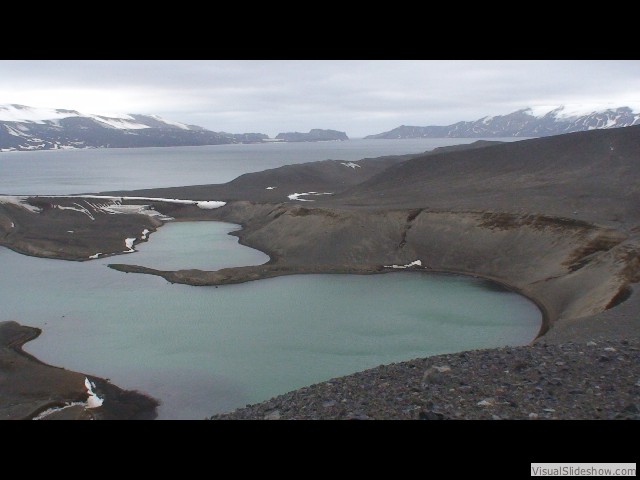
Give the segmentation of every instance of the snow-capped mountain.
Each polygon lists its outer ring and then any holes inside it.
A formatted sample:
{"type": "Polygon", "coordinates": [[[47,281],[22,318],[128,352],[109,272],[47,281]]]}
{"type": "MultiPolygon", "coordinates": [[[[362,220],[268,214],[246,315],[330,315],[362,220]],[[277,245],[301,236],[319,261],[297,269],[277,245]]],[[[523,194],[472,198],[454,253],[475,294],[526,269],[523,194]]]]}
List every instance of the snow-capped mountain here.
{"type": "Polygon", "coordinates": [[[623,127],[640,124],[640,108],[633,109],[627,106],[623,107],[600,109],[596,106],[556,106],[552,107],[539,107],[522,109],[506,115],[487,117],[474,121],[463,121],[447,126],[429,126],[425,127],[409,126],[401,126],[390,131],[365,137],[369,139],[437,138],[443,138],[452,137],[456,138],[493,137],[540,137],[595,129],[623,127]]]}
{"type": "Polygon", "coordinates": [[[221,132],[214,132],[201,127],[167,120],[155,115],[146,115],[132,114],[113,116],[107,116],[81,113],[76,110],[36,108],[20,105],[0,105],[0,151],[40,150],[107,147],[116,148],[139,147],[188,146],[260,142],[269,136],[255,133],[233,134],[221,132]]]}

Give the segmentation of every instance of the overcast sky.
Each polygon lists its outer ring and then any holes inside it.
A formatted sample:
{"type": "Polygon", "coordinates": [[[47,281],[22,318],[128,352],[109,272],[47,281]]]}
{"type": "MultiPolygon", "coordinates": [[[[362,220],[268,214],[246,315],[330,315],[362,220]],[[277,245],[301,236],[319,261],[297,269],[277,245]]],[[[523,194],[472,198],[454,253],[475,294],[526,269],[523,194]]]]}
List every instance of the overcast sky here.
{"type": "Polygon", "coordinates": [[[87,113],[135,113],[158,114],[168,119],[233,133],[260,132],[273,136],[282,131],[307,131],[312,128],[329,128],[344,131],[353,138],[386,131],[401,125],[446,125],[462,120],[474,120],[487,115],[505,114],[524,107],[569,104],[640,105],[640,61],[0,61],[0,104],[15,103],[38,107],[67,108],[87,113]]]}

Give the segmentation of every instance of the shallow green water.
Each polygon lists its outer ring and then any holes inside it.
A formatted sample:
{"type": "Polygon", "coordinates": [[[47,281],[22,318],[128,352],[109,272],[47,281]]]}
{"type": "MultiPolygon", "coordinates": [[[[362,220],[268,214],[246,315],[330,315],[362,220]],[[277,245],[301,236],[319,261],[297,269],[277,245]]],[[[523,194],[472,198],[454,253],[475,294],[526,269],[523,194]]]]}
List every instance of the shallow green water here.
{"type": "Polygon", "coordinates": [[[48,363],[108,378],[117,385],[146,392],[161,400],[160,418],[200,418],[266,399],[298,387],[383,364],[422,356],[468,349],[528,343],[536,336],[542,316],[534,304],[517,294],[492,288],[484,281],[466,277],[405,272],[370,276],[342,275],[296,275],[216,288],[173,285],[158,277],[117,272],[106,267],[107,263],[129,262],[156,268],[217,268],[264,263],[269,257],[237,244],[237,239],[225,234],[238,226],[210,222],[169,224],[152,235],[150,243],[140,246],[140,252],[126,256],[81,263],[31,258],[0,248],[0,265],[4,273],[0,278],[0,320],[14,320],[44,329],[43,335],[24,349],[48,363]]]}

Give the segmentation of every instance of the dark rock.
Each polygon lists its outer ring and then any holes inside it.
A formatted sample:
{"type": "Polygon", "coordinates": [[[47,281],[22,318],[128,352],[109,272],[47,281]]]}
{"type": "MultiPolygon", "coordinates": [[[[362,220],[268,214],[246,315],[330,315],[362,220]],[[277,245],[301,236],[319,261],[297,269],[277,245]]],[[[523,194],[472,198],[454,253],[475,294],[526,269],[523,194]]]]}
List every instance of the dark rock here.
{"type": "Polygon", "coordinates": [[[427,411],[421,411],[419,414],[418,418],[421,420],[444,420],[445,418],[444,414],[440,413],[429,410],[427,411]]]}

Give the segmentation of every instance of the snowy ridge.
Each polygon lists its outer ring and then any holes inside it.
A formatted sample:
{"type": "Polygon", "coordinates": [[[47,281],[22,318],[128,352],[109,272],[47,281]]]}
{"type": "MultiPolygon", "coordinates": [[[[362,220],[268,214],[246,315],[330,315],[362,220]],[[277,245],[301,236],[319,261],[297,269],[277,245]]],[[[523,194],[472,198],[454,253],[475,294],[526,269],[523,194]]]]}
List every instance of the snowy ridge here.
{"type": "MultiPolygon", "coordinates": [[[[163,221],[169,221],[174,219],[157,211],[150,205],[125,205],[121,203],[128,200],[135,201],[146,201],[189,205],[193,205],[201,209],[208,210],[219,208],[227,204],[226,202],[218,201],[205,201],[159,198],[149,197],[121,197],[94,195],[53,195],[44,198],[54,198],[77,199],[72,205],[66,205],[52,204],[50,208],[79,212],[95,222],[95,214],[107,214],[111,215],[126,214],[132,214],[145,215],[163,221]],[[96,200],[107,200],[101,202],[96,200]]],[[[40,213],[41,209],[28,203],[29,196],[0,196],[0,204],[11,204],[34,213],[40,213]]]]}
{"type": "Polygon", "coordinates": [[[28,203],[27,200],[28,197],[24,196],[0,196],[0,204],[12,204],[19,207],[23,208],[33,213],[38,213],[41,211],[40,208],[34,206],[28,203]]]}
{"type": "Polygon", "coordinates": [[[66,109],[38,108],[15,104],[0,105],[0,152],[17,151],[92,148],[123,148],[146,147],[191,146],[248,143],[258,143],[269,137],[265,134],[255,133],[233,134],[208,130],[202,127],[182,123],[165,119],[157,115],[129,114],[92,114],[66,109]]]}
{"type": "Polygon", "coordinates": [[[387,132],[365,137],[369,139],[438,138],[464,138],[519,137],[538,137],[598,129],[626,127],[640,124],[640,103],[632,103],[628,106],[618,107],[592,104],[543,106],[543,105],[525,108],[506,115],[487,116],[475,121],[463,121],[447,126],[402,126],[387,132]]]}
{"type": "MultiPolygon", "coordinates": [[[[59,120],[67,118],[72,118],[77,117],[88,118],[112,128],[130,130],[152,128],[152,126],[143,123],[128,114],[118,114],[109,116],[93,114],[84,114],[74,110],[42,108],[38,108],[14,104],[8,105],[0,105],[0,122],[48,124],[59,125],[59,120]]],[[[185,130],[191,130],[189,126],[178,122],[168,121],[157,115],[148,116],[169,127],[178,128],[185,130]]],[[[20,135],[20,132],[13,132],[20,135]]]]}

